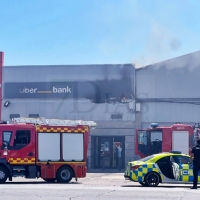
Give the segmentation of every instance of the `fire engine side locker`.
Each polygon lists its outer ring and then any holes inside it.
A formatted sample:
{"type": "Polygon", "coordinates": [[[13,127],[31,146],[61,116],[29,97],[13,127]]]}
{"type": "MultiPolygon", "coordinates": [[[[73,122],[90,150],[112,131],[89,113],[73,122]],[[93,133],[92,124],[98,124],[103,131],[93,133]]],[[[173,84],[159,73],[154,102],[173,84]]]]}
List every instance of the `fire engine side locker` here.
{"type": "MultiPolygon", "coordinates": [[[[62,136],[63,159],[64,161],[73,162],[84,162],[84,134],[82,133],[78,133],[74,134],[70,133],[63,133],[62,136]],[[75,144],[77,145],[74,145],[75,144]]],[[[84,165],[76,165],[75,172],[75,177],[76,179],[83,176],[86,176],[86,172],[85,167],[82,166],[84,165]]]]}
{"type": "Polygon", "coordinates": [[[50,162],[59,162],[60,160],[60,133],[55,133],[39,132],[38,135],[38,161],[41,162],[46,162],[46,164],[41,166],[41,173],[43,178],[56,177],[56,170],[54,165],[50,165],[50,162]]]}
{"type": "Polygon", "coordinates": [[[42,178],[56,178],[56,173],[59,166],[59,162],[61,161],[66,163],[76,163],[74,170],[73,168],[74,172],[75,178],[81,177],[86,175],[86,173],[85,168],[81,164],[79,165],[78,166],[76,162],[84,162],[84,134],[82,133],[61,133],[55,132],[54,134],[53,130],[51,133],[45,132],[39,132],[38,135],[38,162],[40,163],[44,163],[46,164],[41,164],[41,172],[42,178]],[[57,163],[57,167],[53,164],[51,163],[57,163]]]}
{"type": "Polygon", "coordinates": [[[173,131],[172,134],[172,150],[179,151],[181,151],[183,153],[188,154],[189,148],[189,133],[190,132],[186,131],[180,130],[182,131],[173,131]]]}
{"type": "Polygon", "coordinates": [[[78,133],[74,134],[68,133],[64,133],[62,134],[63,140],[62,138],[63,155],[63,160],[66,161],[83,161],[84,159],[84,142],[83,133],[78,133]],[[77,145],[74,145],[75,144],[77,145]]]}

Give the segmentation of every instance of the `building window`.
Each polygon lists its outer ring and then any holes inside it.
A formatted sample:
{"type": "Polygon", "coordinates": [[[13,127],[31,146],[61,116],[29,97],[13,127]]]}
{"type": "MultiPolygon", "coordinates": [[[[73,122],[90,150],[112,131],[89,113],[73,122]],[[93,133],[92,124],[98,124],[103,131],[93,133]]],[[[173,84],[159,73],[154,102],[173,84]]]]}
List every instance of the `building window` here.
{"type": "Polygon", "coordinates": [[[118,114],[111,114],[111,119],[122,119],[124,117],[122,116],[124,115],[120,114],[116,113],[118,114]]]}
{"type": "Polygon", "coordinates": [[[10,119],[12,120],[14,118],[20,118],[20,114],[10,114],[10,119]]]}
{"type": "Polygon", "coordinates": [[[39,118],[39,114],[29,114],[29,118],[39,118]]]}

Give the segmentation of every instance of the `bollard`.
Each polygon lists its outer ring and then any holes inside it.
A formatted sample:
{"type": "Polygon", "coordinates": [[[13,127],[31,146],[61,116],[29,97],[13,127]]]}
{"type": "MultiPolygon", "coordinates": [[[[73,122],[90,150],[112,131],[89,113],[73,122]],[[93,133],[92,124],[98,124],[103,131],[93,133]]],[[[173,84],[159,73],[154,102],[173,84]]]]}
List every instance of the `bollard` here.
{"type": "Polygon", "coordinates": [[[105,161],[103,156],[102,158],[102,170],[104,170],[105,166],[105,161]]]}
{"type": "Polygon", "coordinates": [[[118,171],[121,171],[122,161],[122,159],[120,158],[118,158],[118,171]]]}
{"type": "Polygon", "coordinates": [[[86,161],[86,165],[88,171],[89,169],[89,158],[87,156],[86,161]]]}

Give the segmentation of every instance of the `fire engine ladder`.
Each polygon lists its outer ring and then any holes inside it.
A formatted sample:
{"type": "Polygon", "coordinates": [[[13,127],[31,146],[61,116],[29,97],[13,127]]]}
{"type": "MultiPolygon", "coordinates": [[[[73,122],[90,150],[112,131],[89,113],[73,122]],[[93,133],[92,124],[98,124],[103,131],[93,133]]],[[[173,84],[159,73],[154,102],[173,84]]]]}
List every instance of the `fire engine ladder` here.
{"type": "Polygon", "coordinates": [[[74,120],[69,120],[53,119],[47,119],[43,117],[39,118],[29,118],[21,117],[19,118],[13,118],[13,122],[16,123],[29,123],[41,125],[48,125],[65,126],[71,126],[84,125],[88,126],[93,129],[95,129],[97,127],[97,123],[93,121],[74,120]]]}

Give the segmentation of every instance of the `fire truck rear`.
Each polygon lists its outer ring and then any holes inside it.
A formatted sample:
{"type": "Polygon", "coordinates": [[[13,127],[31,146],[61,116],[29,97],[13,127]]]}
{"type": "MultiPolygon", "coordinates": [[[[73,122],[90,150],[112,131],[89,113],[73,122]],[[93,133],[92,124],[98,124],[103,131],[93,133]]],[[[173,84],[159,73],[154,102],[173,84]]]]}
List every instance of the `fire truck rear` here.
{"type": "Polygon", "coordinates": [[[195,127],[190,126],[190,125],[177,123],[171,126],[158,126],[158,123],[152,123],[150,128],[149,128],[145,130],[136,130],[135,148],[136,152],[136,159],[146,157],[146,156],[162,152],[177,151],[181,151],[181,152],[186,154],[190,154],[190,148],[194,145],[196,140],[199,136],[198,131],[199,133],[199,124],[194,126],[195,127]]]}
{"type": "Polygon", "coordinates": [[[70,182],[72,178],[76,179],[86,177],[86,161],[89,138],[89,134],[90,128],[96,128],[96,123],[92,121],[61,120],[55,119],[35,118],[15,118],[13,123],[8,124],[6,123],[0,124],[0,183],[4,183],[8,179],[12,182],[13,177],[38,178],[40,177],[48,182],[52,182],[57,181],[57,182],[66,183],[70,182]]]}

